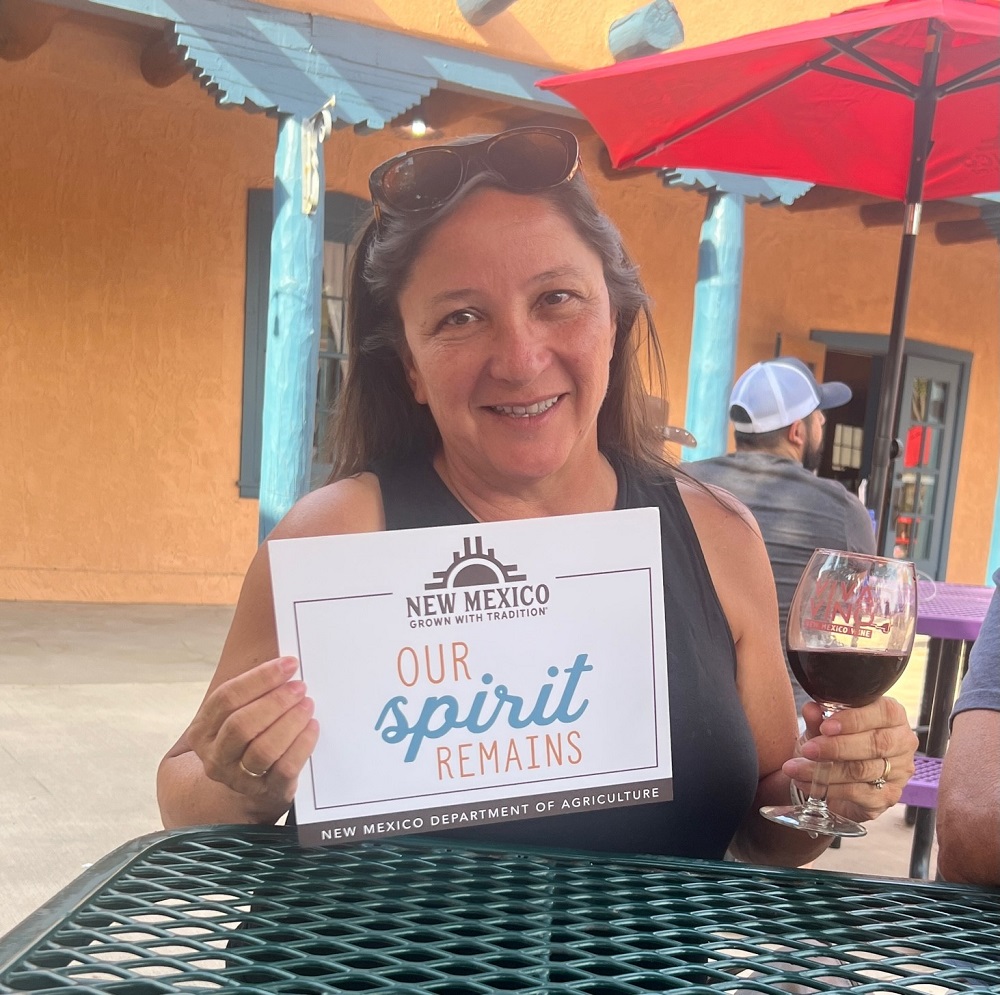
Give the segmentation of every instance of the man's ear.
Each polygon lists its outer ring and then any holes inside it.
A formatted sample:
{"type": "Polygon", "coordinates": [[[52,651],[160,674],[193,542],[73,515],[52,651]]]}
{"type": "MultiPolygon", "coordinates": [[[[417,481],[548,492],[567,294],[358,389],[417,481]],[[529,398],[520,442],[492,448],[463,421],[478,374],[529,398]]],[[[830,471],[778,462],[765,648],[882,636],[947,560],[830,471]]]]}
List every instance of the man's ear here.
{"type": "Polygon", "coordinates": [[[805,420],[799,419],[792,423],[787,429],[787,439],[794,447],[803,447],[806,445],[808,438],[807,426],[805,420]]]}

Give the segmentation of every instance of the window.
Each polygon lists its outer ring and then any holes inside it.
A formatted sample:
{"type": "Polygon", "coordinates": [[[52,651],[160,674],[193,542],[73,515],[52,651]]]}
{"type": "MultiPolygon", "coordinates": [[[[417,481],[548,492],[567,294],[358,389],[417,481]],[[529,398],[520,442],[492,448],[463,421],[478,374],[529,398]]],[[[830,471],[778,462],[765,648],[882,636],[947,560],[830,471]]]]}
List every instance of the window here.
{"type": "MultiPolygon", "coordinates": [[[[921,561],[929,560],[935,539],[937,490],[942,460],[942,442],[945,437],[944,429],[949,403],[949,384],[947,379],[916,375],[910,380],[909,425],[903,432],[904,442],[901,467],[897,464],[891,504],[891,520],[894,524],[893,556],[921,561]]],[[[901,413],[906,414],[905,402],[901,413]]]]}
{"type": "MultiPolygon", "coordinates": [[[[311,482],[314,487],[325,480],[330,471],[329,418],[341,386],[347,363],[345,330],[347,270],[349,263],[349,246],[371,210],[368,202],[345,194],[326,193],[320,343],[316,415],[311,482]]],[[[240,497],[255,498],[259,496],[264,380],[266,353],[273,193],[269,190],[250,190],[248,200],[248,220],[241,453],[238,485],[240,497]]]]}
{"type": "Polygon", "coordinates": [[[852,426],[844,424],[836,424],[834,428],[834,433],[832,451],[832,469],[836,471],[860,468],[862,463],[863,445],[863,429],[858,426],[852,426]]]}

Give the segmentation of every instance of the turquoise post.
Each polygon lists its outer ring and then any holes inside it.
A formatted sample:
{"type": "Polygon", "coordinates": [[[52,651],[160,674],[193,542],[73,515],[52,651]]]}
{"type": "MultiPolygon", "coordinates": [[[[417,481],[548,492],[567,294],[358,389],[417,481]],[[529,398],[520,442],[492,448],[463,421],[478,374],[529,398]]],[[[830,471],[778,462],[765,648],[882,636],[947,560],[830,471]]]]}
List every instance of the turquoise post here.
{"type": "Polygon", "coordinates": [[[308,490],[312,458],[319,341],[324,218],[322,193],[325,189],[321,140],[311,144],[312,123],[291,115],[280,115],[275,161],[274,216],[272,235],[264,389],[259,517],[259,538],[262,542],[295,501],[308,490]],[[317,192],[309,212],[303,198],[317,192]]]}
{"type": "Polygon", "coordinates": [[[995,502],[991,542],[986,575],[986,584],[991,585],[993,575],[1000,567],[1000,482],[999,480],[995,502]]]}
{"type": "Polygon", "coordinates": [[[744,245],[744,199],[743,195],[712,190],[708,194],[699,247],[698,266],[689,367],[685,426],[698,442],[697,449],[684,448],[681,455],[684,462],[724,455],[727,449],[729,396],[734,379],[741,292],[744,245]]]}

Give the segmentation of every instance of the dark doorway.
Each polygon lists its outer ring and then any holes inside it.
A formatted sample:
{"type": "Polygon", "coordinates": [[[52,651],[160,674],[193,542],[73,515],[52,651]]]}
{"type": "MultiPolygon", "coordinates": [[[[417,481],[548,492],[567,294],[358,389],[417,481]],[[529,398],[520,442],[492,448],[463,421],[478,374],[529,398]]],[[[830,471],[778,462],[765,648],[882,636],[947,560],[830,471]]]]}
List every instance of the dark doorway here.
{"type": "Polygon", "coordinates": [[[822,379],[842,381],[852,389],[852,399],[847,405],[826,411],[826,444],[822,462],[818,472],[820,476],[837,480],[853,493],[857,494],[862,481],[867,478],[870,469],[872,444],[870,436],[874,421],[869,426],[869,397],[874,395],[871,389],[873,376],[881,377],[881,362],[879,357],[854,353],[827,351],[822,379]]]}

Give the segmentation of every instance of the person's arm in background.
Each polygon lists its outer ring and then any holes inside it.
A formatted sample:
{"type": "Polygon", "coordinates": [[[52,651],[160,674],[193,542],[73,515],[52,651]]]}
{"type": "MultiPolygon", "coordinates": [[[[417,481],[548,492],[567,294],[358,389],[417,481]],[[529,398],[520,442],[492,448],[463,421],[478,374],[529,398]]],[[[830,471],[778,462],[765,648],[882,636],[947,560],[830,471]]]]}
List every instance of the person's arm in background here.
{"type": "Polygon", "coordinates": [[[956,716],[939,783],[937,819],[938,853],[938,874],[944,880],[996,886],[1000,885],[1000,711],[976,710],[962,712],[956,716]]]}
{"type": "MultiPolygon", "coordinates": [[[[937,815],[938,875],[946,880],[1000,886],[1000,593],[995,592],[978,638],[973,648],[969,664],[953,714],[953,727],[939,782],[937,815]]],[[[993,576],[994,583],[1000,583],[999,569],[993,576]]]]}

